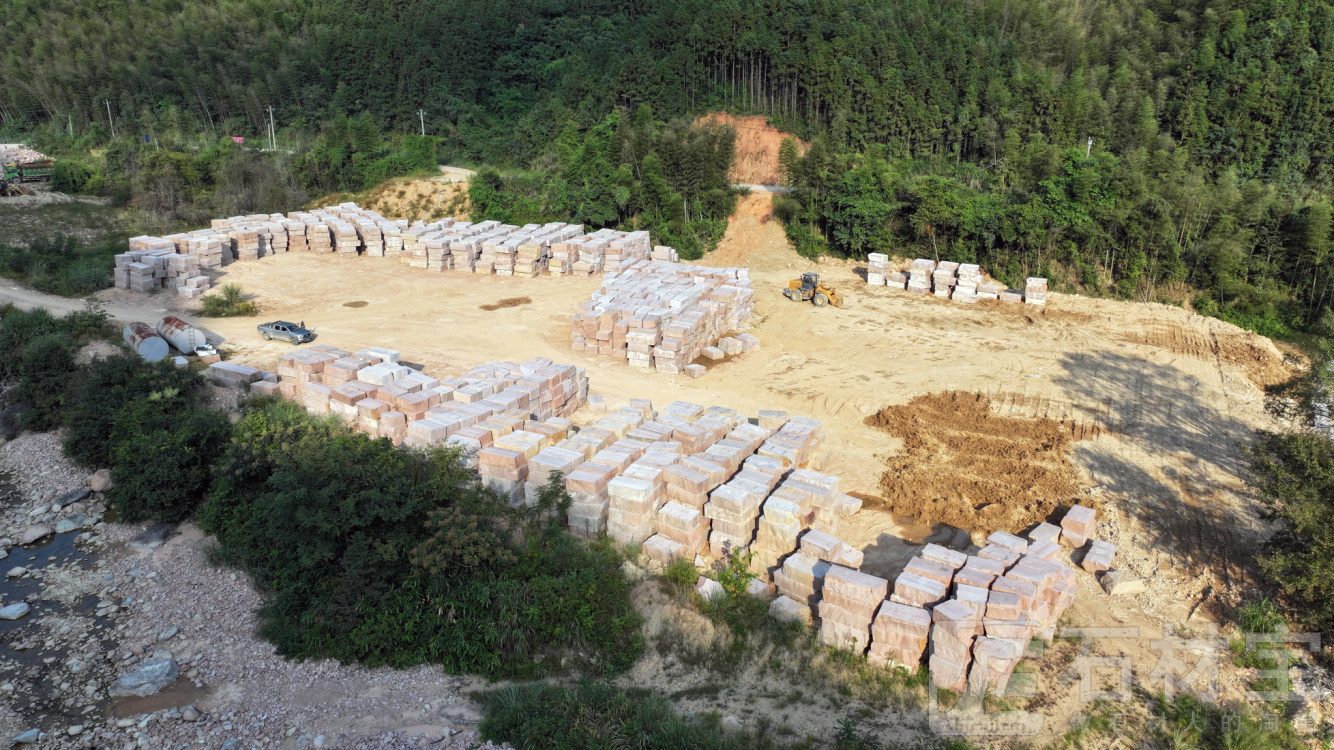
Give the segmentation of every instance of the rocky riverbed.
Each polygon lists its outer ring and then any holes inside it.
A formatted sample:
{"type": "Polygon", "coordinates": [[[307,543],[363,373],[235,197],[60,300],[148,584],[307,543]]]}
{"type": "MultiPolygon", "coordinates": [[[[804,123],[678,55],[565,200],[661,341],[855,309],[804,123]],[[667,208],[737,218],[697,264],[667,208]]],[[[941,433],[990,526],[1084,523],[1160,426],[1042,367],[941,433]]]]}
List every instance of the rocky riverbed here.
{"type": "Polygon", "coordinates": [[[290,662],[256,634],[261,597],[244,575],[209,563],[210,538],[189,523],[178,527],[121,524],[108,515],[103,495],[111,477],[82,470],[62,456],[59,435],[26,433],[0,447],[0,623],[0,740],[51,748],[146,748],[194,746],[232,750],[255,748],[476,748],[480,710],[467,694],[486,685],[480,680],[445,675],[438,668],[370,669],[328,661],[290,662]]]}

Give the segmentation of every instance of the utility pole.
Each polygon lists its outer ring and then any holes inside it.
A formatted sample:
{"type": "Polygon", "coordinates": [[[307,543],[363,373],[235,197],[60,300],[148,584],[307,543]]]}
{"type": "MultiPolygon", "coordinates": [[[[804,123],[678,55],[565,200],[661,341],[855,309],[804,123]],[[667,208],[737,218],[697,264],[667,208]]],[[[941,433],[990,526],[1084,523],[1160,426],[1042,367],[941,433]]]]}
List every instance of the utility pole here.
{"type": "Polygon", "coordinates": [[[1091,148],[1093,141],[1092,137],[1089,137],[1087,142],[1086,153],[1086,159],[1091,155],[1091,148]]]}
{"type": "Polygon", "coordinates": [[[273,112],[273,106],[268,106],[269,122],[270,149],[272,151],[276,151],[276,130],[274,125],[273,112]]]}
{"type": "Polygon", "coordinates": [[[73,134],[72,123],[72,114],[67,113],[68,127],[68,132],[71,139],[73,134]]]}
{"type": "Polygon", "coordinates": [[[116,135],[114,121],[112,117],[109,100],[104,99],[104,102],[106,105],[109,123],[110,124],[111,132],[112,139],[115,139],[116,135]]]}
{"type": "Polygon", "coordinates": [[[419,117],[421,125],[421,135],[423,138],[425,133],[424,128],[424,110],[419,108],[419,117]]]}

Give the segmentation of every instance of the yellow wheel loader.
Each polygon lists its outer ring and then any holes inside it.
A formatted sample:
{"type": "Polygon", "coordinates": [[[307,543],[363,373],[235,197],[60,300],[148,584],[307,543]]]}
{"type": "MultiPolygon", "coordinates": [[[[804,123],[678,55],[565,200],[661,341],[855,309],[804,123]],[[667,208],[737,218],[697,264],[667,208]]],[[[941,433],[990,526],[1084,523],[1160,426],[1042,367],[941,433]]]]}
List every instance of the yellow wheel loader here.
{"type": "Polygon", "coordinates": [[[800,280],[791,280],[783,294],[792,301],[810,301],[815,307],[823,307],[830,304],[841,309],[843,305],[843,300],[834,287],[820,284],[818,273],[803,273],[800,280]]]}

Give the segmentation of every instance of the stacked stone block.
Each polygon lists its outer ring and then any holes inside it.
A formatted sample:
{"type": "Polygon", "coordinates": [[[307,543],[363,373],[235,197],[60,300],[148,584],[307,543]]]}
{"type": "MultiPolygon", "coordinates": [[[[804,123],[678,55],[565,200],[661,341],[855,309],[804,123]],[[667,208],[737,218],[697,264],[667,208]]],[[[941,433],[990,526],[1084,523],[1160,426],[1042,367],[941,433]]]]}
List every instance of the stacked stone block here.
{"type": "Polygon", "coordinates": [[[828,569],[823,580],[819,613],[821,620],[820,639],[822,643],[863,654],[871,643],[871,625],[888,592],[888,580],[857,571],[841,565],[833,564],[828,569]]]}
{"type": "Polygon", "coordinates": [[[674,374],[680,372],[726,335],[749,328],[755,297],[746,269],[714,269],[666,262],[636,260],[620,263],[616,273],[609,273],[600,290],[572,317],[571,346],[576,351],[623,359],[633,366],[674,374]]]}
{"type": "Polygon", "coordinates": [[[1023,292],[1006,290],[1002,285],[986,282],[978,265],[944,261],[938,262],[927,259],[917,259],[911,262],[906,273],[890,270],[887,255],[874,253],[868,255],[867,286],[889,286],[920,294],[931,293],[938,297],[948,298],[963,304],[973,304],[981,300],[998,300],[1008,302],[1026,302],[1037,305],[1045,305],[1047,294],[1047,280],[1043,278],[1028,278],[1023,292]]]}

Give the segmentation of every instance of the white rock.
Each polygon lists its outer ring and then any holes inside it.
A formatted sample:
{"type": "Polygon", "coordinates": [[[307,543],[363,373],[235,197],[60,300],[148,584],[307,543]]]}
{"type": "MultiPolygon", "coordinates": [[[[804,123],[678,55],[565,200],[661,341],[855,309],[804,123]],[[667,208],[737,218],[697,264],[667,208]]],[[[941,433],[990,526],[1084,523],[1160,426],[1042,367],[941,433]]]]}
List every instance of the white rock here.
{"type": "Polygon", "coordinates": [[[700,576],[696,582],[695,590],[703,599],[710,599],[721,596],[725,593],[721,584],[715,580],[700,576]]]}
{"type": "Polygon", "coordinates": [[[30,611],[30,605],[25,602],[20,602],[0,608],[0,620],[17,620],[27,615],[30,611]]]}
{"type": "Polygon", "coordinates": [[[52,529],[48,526],[39,524],[26,528],[18,537],[18,545],[25,545],[31,544],[43,538],[52,534],[52,529]]]}

